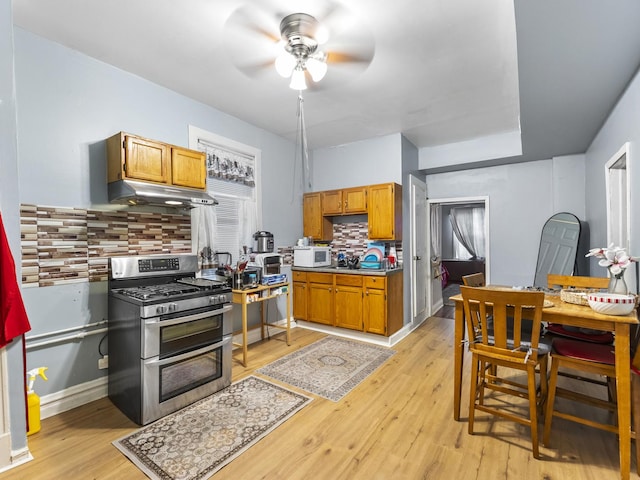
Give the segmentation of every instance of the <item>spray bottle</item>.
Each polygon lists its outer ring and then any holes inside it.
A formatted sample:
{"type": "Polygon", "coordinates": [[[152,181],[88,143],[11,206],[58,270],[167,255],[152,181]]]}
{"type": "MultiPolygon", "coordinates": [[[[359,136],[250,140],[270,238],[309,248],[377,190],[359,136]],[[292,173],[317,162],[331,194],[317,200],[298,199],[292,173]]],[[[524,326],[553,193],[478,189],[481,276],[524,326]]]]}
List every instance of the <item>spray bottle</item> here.
{"type": "Polygon", "coordinates": [[[33,387],[35,380],[38,375],[44,380],[48,380],[44,373],[48,367],[39,367],[27,371],[28,381],[27,397],[28,403],[28,426],[27,435],[31,435],[39,431],[41,427],[40,420],[40,398],[33,389],[33,387]]]}

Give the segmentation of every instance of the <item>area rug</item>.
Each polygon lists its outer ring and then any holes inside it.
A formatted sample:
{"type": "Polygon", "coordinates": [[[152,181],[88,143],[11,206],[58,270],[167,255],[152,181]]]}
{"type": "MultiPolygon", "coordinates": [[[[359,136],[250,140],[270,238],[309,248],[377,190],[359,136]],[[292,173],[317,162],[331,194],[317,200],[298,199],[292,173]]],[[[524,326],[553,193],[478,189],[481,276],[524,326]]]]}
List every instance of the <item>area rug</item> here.
{"type": "Polygon", "coordinates": [[[257,370],[257,372],[333,401],[338,401],[395,353],[392,349],[328,336],[257,370]]]}
{"type": "Polygon", "coordinates": [[[455,295],[460,294],[460,285],[455,283],[450,283],[445,287],[444,287],[442,292],[443,298],[443,304],[446,306],[455,306],[455,302],[451,301],[449,298],[455,295]]]}
{"type": "Polygon", "coordinates": [[[293,415],[310,402],[311,398],[274,384],[266,380],[251,376],[232,384],[226,388],[175,413],[171,414],[112,443],[151,479],[172,480],[199,480],[208,478],[293,415]]]}

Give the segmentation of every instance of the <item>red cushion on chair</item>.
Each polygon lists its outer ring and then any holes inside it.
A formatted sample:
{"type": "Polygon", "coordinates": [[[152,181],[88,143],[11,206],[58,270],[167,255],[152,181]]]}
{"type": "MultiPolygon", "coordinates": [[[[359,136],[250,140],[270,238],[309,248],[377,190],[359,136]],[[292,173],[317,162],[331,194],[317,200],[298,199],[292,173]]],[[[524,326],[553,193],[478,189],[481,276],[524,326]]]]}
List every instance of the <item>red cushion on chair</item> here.
{"type": "Polygon", "coordinates": [[[546,331],[553,334],[561,336],[580,340],[600,344],[612,344],[614,340],[614,335],[610,332],[604,332],[597,334],[585,333],[577,329],[575,330],[570,330],[559,324],[550,324],[546,326],[546,331]]]}
{"type": "Polygon", "coordinates": [[[568,357],[593,362],[611,365],[615,365],[615,358],[614,347],[610,345],[605,345],[586,342],[564,338],[555,338],[552,343],[553,351],[560,355],[568,357]]]}
{"type": "Polygon", "coordinates": [[[640,376],[640,369],[637,368],[632,365],[631,368],[632,373],[636,373],[635,374],[640,376]]]}

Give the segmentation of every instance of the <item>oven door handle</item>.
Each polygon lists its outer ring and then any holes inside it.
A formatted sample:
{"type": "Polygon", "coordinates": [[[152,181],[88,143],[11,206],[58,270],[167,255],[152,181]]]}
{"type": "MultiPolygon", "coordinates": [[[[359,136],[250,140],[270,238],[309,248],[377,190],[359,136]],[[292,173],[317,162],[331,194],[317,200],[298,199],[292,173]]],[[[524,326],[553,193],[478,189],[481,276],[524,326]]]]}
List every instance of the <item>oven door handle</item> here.
{"type": "Polygon", "coordinates": [[[145,321],[146,325],[162,324],[162,326],[170,326],[213,316],[221,315],[231,312],[233,308],[233,304],[226,304],[223,308],[214,310],[210,310],[193,315],[182,316],[167,320],[163,320],[159,317],[155,317],[152,319],[145,321]]]}
{"type": "Polygon", "coordinates": [[[149,360],[144,361],[145,366],[155,366],[160,367],[164,365],[173,363],[177,362],[193,357],[204,354],[217,349],[224,345],[224,343],[230,341],[231,337],[224,337],[223,340],[212,345],[208,345],[199,349],[161,359],[156,358],[149,360]]]}

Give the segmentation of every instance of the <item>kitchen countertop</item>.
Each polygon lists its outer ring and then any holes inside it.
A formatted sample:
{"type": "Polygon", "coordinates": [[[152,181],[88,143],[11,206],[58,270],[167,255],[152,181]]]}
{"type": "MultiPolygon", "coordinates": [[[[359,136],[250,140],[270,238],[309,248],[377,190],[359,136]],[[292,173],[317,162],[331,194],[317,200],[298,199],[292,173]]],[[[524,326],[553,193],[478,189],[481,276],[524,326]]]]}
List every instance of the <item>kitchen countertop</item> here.
{"type": "Polygon", "coordinates": [[[292,266],[292,271],[298,271],[322,273],[341,274],[361,275],[370,276],[386,276],[396,274],[402,272],[403,268],[389,269],[391,270],[377,269],[350,269],[346,267],[337,267],[333,266],[329,267],[300,267],[292,266]]]}

